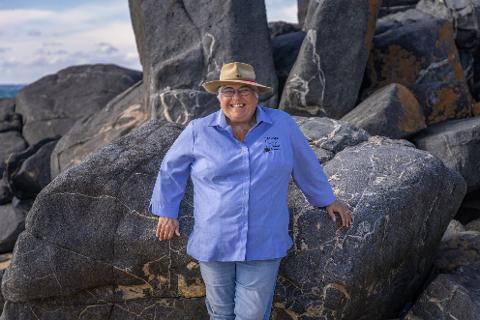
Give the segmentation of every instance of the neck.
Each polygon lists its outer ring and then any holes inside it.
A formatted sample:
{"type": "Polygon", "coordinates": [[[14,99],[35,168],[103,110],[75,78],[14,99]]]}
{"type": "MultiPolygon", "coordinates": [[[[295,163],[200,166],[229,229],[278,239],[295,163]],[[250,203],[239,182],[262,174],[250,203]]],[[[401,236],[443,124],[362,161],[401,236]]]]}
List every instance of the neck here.
{"type": "Polygon", "coordinates": [[[238,127],[252,127],[254,126],[256,122],[256,118],[254,114],[251,119],[247,121],[241,122],[237,122],[231,121],[228,117],[226,118],[228,123],[233,127],[233,126],[238,127]]]}

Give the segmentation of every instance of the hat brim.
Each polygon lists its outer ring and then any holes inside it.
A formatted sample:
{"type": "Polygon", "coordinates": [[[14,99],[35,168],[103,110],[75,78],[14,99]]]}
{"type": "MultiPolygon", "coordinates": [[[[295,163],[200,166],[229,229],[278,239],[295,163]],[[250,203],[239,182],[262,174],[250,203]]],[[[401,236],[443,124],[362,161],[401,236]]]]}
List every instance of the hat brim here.
{"type": "Polygon", "coordinates": [[[216,93],[218,92],[218,88],[222,86],[229,85],[234,85],[243,84],[247,86],[252,87],[257,89],[259,93],[262,93],[271,92],[273,88],[256,83],[254,83],[250,81],[240,80],[215,80],[213,81],[209,81],[202,84],[203,88],[208,92],[217,94],[216,93]]]}

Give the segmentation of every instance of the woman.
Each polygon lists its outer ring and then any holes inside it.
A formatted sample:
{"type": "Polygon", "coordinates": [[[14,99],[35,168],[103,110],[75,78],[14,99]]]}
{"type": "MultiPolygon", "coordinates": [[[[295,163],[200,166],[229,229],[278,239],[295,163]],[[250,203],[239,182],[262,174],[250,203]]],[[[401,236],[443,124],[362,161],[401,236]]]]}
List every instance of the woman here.
{"type": "Polygon", "coordinates": [[[313,151],[293,119],[286,112],[257,105],[258,93],[269,92],[271,88],[257,83],[253,67],[247,64],[235,62],[223,65],[219,80],[203,83],[204,88],[209,92],[218,94],[221,110],[203,118],[191,121],[180,135],[164,157],[154,189],[149,211],[159,216],[156,234],[160,240],[167,240],[179,234],[178,211],[188,178],[191,175],[194,188],[194,227],[188,241],[187,253],[199,261],[201,274],[206,286],[206,304],[211,320],[222,319],[253,320],[269,319],[276,279],[281,258],[286,255],[293,242],[288,233],[289,214],[287,204],[288,183],[291,175],[312,205],[325,208],[334,222],[336,213],[340,214],[342,226],[350,226],[352,219],[350,212],[346,205],[336,199],[325,175],[313,151]]]}

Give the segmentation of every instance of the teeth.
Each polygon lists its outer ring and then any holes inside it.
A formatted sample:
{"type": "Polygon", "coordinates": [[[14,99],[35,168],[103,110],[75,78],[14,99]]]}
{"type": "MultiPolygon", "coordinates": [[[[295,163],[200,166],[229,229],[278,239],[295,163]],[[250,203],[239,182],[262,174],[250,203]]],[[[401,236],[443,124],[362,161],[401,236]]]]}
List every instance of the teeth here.
{"type": "Polygon", "coordinates": [[[232,107],[239,107],[240,108],[244,106],[244,104],[232,104],[232,107]]]}

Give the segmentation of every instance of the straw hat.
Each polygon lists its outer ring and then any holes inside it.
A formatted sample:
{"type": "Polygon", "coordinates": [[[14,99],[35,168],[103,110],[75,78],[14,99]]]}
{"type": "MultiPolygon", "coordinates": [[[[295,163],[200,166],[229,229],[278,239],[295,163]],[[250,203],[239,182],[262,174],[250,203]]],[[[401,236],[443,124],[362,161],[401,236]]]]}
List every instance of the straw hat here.
{"type": "Polygon", "coordinates": [[[260,93],[268,92],[272,91],[272,88],[258,83],[256,81],[256,77],[254,69],[251,65],[244,63],[236,62],[224,64],[221,69],[220,75],[220,79],[206,82],[202,85],[207,92],[213,93],[217,93],[218,89],[220,86],[236,84],[243,84],[247,85],[251,87],[255,87],[260,93]]]}

